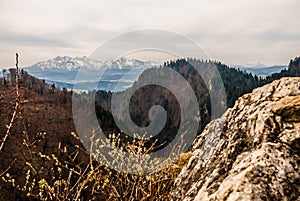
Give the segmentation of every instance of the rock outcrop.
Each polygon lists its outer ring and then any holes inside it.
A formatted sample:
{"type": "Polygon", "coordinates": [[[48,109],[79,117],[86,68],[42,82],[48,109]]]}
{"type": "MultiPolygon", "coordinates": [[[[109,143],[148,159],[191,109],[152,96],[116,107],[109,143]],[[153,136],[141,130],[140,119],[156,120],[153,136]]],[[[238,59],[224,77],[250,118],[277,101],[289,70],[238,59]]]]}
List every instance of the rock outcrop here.
{"type": "Polygon", "coordinates": [[[188,164],[181,172],[175,183],[172,193],[172,200],[185,200],[183,201],[198,200],[300,200],[300,78],[283,78],[260,88],[255,89],[252,93],[245,95],[237,100],[234,107],[230,109],[219,119],[212,121],[195,141],[193,147],[193,155],[190,159],[188,164]]]}

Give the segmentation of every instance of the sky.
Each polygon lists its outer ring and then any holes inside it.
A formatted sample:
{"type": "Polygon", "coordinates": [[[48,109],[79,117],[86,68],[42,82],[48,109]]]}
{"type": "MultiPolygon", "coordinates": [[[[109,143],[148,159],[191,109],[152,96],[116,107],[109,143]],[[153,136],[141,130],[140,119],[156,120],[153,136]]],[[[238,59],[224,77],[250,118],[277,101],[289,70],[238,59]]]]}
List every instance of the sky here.
{"type": "MultiPolygon", "coordinates": [[[[210,58],[230,64],[262,63],[268,65],[275,65],[288,64],[289,60],[300,55],[300,27],[299,16],[300,0],[294,0],[188,0],[184,1],[180,0],[91,0],[86,1],[78,0],[28,0],[24,1],[18,0],[0,0],[0,68],[14,67],[14,58],[17,51],[20,56],[20,66],[29,66],[41,61],[64,55],[75,57],[80,56],[88,56],[102,44],[115,36],[141,29],[156,29],[169,30],[183,35],[189,38],[200,46],[209,54],[210,58]]],[[[164,59],[169,58],[163,55],[164,59]]],[[[149,37],[145,35],[145,40],[149,37]]]]}

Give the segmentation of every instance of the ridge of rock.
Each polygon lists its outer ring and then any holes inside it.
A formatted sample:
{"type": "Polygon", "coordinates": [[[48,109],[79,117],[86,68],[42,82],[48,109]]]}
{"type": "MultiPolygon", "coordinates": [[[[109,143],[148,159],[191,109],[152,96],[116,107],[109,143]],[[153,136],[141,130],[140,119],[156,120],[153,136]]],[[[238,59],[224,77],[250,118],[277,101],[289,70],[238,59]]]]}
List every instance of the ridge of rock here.
{"type": "Polygon", "coordinates": [[[215,120],[208,124],[202,133],[194,142],[192,149],[193,155],[190,159],[187,166],[183,169],[175,182],[172,192],[172,200],[185,200],[183,201],[200,200],[300,200],[300,82],[300,78],[282,78],[262,87],[256,89],[251,93],[243,96],[237,100],[233,108],[229,109],[221,118],[215,120]]]}

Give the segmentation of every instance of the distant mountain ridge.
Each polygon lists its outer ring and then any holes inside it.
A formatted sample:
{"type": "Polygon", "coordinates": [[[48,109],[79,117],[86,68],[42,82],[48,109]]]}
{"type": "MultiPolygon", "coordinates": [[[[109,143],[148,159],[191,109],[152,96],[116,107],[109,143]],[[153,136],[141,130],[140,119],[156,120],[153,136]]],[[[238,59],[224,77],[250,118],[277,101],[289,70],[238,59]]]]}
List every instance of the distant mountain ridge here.
{"type": "Polygon", "coordinates": [[[128,68],[139,67],[146,64],[156,65],[159,64],[154,62],[148,61],[142,61],[134,59],[128,59],[124,57],[122,57],[116,60],[109,60],[104,62],[89,58],[85,56],[81,57],[73,57],[75,58],[68,56],[57,56],[56,58],[50,59],[46,61],[42,61],[35,64],[26,68],[27,69],[43,69],[41,70],[50,69],[62,69],[71,71],[82,67],[90,69],[100,69],[106,67],[106,68],[115,69],[124,69],[128,68]]]}
{"type": "Polygon", "coordinates": [[[81,67],[94,68],[99,68],[103,65],[102,62],[95,60],[89,59],[89,58],[85,56],[81,57],[77,57],[73,58],[68,56],[58,56],[54,58],[46,61],[42,61],[35,64],[27,68],[35,69],[39,69],[43,70],[50,69],[58,69],[62,70],[62,69],[71,71],[77,69],[81,67]]]}
{"type": "Polygon", "coordinates": [[[157,63],[148,61],[148,62],[132,59],[128,59],[123,57],[116,60],[109,60],[105,62],[92,59],[85,56],[81,57],[58,56],[58,57],[45,61],[39,62],[31,66],[24,68],[30,74],[51,84],[54,84],[58,87],[72,89],[75,83],[79,83],[83,90],[94,89],[93,86],[98,86],[96,89],[111,91],[121,91],[131,86],[132,84],[145,69],[160,65],[157,63]],[[101,79],[96,75],[103,74],[101,79]],[[126,75],[126,81],[121,79],[126,75]],[[78,75],[79,71],[81,75],[79,79],[78,75]],[[119,87],[115,89],[117,82],[119,87]]]}
{"type": "Polygon", "coordinates": [[[250,64],[240,65],[230,65],[230,67],[236,68],[241,70],[245,70],[248,73],[262,77],[264,77],[272,75],[274,73],[278,73],[283,70],[287,69],[289,67],[286,65],[278,65],[268,66],[260,63],[254,64],[248,63],[250,64]]]}
{"type": "MultiPolygon", "coordinates": [[[[80,57],[59,56],[46,61],[42,61],[25,68],[26,71],[37,78],[45,80],[49,84],[53,84],[58,87],[61,88],[73,89],[75,84],[80,84],[75,87],[84,90],[90,90],[94,89],[98,90],[115,91],[122,91],[133,85],[133,82],[137,80],[140,75],[145,69],[161,65],[150,61],[142,61],[134,59],[129,59],[122,57],[116,60],[100,61],[86,57],[87,56],[80,57]],[[101,79],[96,76],[103,73],[101,79]],[[77,75],[80,71],[81,75],[79,79],[77,75]]],[[[279,65],[269,66],[259,63],[248,63],[244,65],[228,65],[232,68],[240,69],[241,71],[245,71],[259,77],[266,77],[271,75],[274,73],[278,73],[288,68],[288,65],[279,65]]]]}

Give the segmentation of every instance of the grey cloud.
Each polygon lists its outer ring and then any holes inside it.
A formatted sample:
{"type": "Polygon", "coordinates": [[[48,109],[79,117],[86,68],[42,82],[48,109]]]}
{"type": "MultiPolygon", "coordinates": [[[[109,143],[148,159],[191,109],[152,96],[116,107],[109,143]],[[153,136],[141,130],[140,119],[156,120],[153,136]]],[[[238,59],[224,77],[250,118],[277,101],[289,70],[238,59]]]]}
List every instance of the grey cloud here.
{"type": "Polygon", "coordinates": [[[58,38],[56,39],[45,36],[41,36],[32,34],[19,33],[11,32],[6,32],[2,30],[0,30],[0,40],[2,44],[6,44],[7,45],[11,44],[30,46],[35,46],[40,47],[38,46],[57,47],[76,47],[71,43],[64,40],[59,40],[58,38]]]}
{"type": "MultiPolygon", "coordinates": [[[[292,44],[300,44],[300,28],[297,21],[300,4],[300,0],[274,0],[270,1],[252,0],[237,1],[233,0],[194,0],[182,1],[176,0],[172,1],[166,0],[127,0],[121,1],[117,0],[63,1],[58,0],[44,1],[31,0],[25,1],[12,0],[8,1],[0,0],[0,40],[4,49],[2,54],[11,50],[5,51],[5,47],[19,47],[33,52],[31,54],[42,54],[39,49],[46,50],[50,58],[59,54],[75,56],[84,56],[82,55],[71,55],[80,52],[88,52],[86,56],[104,42],[115,35],[141,28],[153,28],[169,29],[185,34],[204,48],[210,51],[214,58],[229,63],[237,63],[248,62],[247,57],[253,59],[257,58],[258,62],[284,63],[300,51],[299,47],[292,44]],[[283,51],[285,55],[284,59],[280,56],[283,51]],[[271,49],[267,48],[274,47],[281,50],[271,49]],[[270,57],[275,60],[271,61],[270,57]]],[[[125,45],[130,42],[155,39],[155,36],[144,34],[129,37],[118,45],[125,45]]],[[[171,38],[164,38],[166,42],[173,42],[179,47],[184,47],[184,44],[171,38]]],[[[113,47],[106,52],[114,51],[113,47]]],[[[27,60],[37,61],[28,57],[27,60]]]]}
{"type": "Polygon", "coordinates": [[[275,30],[277,31],[269,31],[257,34],[256,37],[256,38],[262,42],[295,42],[300,41],[300,34],[286,33],[284,31],[280,30],[275,30]]]}

